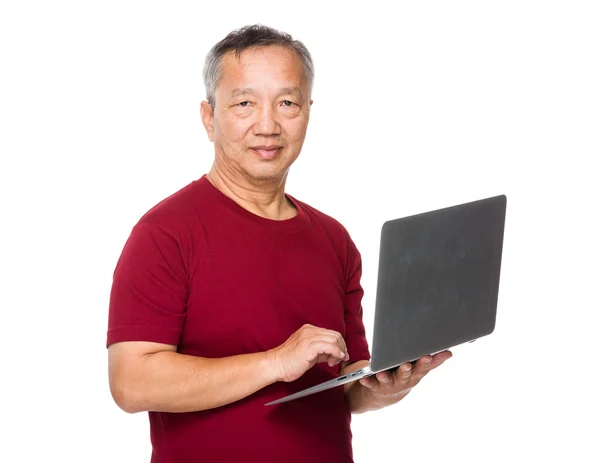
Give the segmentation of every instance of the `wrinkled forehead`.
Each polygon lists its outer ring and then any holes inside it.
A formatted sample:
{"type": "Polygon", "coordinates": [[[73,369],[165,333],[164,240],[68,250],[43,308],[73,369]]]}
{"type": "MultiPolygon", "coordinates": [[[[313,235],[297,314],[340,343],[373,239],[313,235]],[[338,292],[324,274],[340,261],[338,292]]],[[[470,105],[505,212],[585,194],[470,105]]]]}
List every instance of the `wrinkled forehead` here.
{"type": "Polygon", "coordinates": [[[223,86],[223,90],[248,86],[257,88],[270,85],[303,88],[307,85],[307,81],[302,61],[295,51],[285,47],[277,46],[264,46],[246,49],[239,53],[231,51],[222,57],[220,65],[220,77],[218,86],[223,86]]]}

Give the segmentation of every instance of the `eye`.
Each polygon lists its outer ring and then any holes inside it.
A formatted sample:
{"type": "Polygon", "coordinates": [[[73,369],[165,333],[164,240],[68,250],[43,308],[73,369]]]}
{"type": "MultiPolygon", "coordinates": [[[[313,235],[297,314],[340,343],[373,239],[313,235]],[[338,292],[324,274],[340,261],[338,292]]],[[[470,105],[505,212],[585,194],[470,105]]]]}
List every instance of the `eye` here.
{"type": "Polygon", "coordinates": [[[243,107],[244,107],[248,106],[250,102],[248,101],[243,101],[238,104],[243,107]]]}
{"type": "Polygon", "coordinates": [[[292,101],[288,100],[284,100],[283,102],[286,107],[290,107],[294,105],[294,103],[292,101]]]}

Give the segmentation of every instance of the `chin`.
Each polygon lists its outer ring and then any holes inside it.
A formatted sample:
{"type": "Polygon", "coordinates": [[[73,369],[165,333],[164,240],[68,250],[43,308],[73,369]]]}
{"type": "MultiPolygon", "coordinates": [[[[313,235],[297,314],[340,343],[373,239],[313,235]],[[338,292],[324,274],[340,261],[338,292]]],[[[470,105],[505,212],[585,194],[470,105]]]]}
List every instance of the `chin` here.
{"type": "Polygon", "coordinates": [[[284,177],[287,172],[287,169],[260,168],[246,170],[246,174],[253,179],[257,181],[267,181],[278,180],[284,177]]]}
{"type": "Polygon", "coordinates": [[[250,174],[253,179],[257,181],[270,181],[279,180],[283,178],[284,177],[284,173],[283,172],[277,173],[266,173],[262,172],[264,173],[258,173],[250,174]]]}

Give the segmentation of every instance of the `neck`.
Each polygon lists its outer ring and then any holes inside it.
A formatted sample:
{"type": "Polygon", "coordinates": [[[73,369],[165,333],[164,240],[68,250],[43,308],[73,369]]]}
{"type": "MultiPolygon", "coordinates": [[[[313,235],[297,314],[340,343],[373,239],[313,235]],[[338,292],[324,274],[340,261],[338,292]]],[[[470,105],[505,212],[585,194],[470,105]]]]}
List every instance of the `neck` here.
{"type": "Polygon", "coordinates": [[[262,217],[274,220],[285,220],[296,216],[296,210],[292,203],[285,196],[285,177],[280,181],[276,182],[252,183],[237,178],[225,172],[215,163],[207,175],[207,178],[212,185],[239,205],[250,212],[262,217]]]}

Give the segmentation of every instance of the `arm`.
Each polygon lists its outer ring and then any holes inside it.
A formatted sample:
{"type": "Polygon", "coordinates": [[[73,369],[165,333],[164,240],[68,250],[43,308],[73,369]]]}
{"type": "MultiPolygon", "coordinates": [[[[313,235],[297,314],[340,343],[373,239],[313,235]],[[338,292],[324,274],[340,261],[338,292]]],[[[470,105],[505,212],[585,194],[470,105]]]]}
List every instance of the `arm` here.
{"type": "Polygon", "coordinates": [[[348,359],[345,343],[339,333],[309,325],[304,325],[279,346],[265,352],[239,355],[225,358],[211,359],[176,353],[176,346],[149,342],[123,342],[112,344],[109,348],[109,382],[114,401],[124,410],[131,413],[143,411],[186,412],[206,410],[236,402],[277,381],[293,382],[319,362],[327,362],[331,367],[348,359]]]}
{"type": "Polygon", "coordinates": [[[187,412],[204,410],[219,407],[242,399],[278,380],[273,367],[273,353],[267,352],[241,355],[217,359],[210,359],[176,353],[176,346],[147,342],[121,342],[109,346],[109,382],[112,395],[118,406],[126,412],[133,413],[142,411],[187,412]]]}

